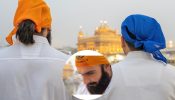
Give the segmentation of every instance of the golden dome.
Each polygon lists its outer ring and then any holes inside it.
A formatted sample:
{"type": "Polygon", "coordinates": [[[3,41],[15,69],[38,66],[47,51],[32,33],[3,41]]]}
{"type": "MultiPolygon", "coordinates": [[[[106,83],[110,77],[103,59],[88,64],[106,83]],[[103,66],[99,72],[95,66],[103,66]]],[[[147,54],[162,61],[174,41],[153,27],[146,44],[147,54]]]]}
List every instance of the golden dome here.
{"type": "Polygon", "coordinates": [[[78,34],[79,37],[83,37],[84,35],[84,34],[81,30],[78,34]]]}
{"type": "Polygon", "coordinates": [[[102,22],[100,26],[96,28],[95,35],[105,35],[114,34],[115,36],[116,31],[111,29],[107,24],[108,23],[103,22],[103,24],[102,22]]]}

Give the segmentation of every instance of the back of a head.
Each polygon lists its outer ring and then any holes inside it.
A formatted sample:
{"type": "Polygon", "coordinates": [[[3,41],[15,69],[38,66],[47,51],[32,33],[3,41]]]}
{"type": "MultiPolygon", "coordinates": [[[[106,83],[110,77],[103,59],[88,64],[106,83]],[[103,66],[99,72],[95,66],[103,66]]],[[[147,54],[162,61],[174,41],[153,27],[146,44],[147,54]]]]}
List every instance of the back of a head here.
{"type": "Polygon", "coordinates": [[[135,14],[129,16],[122,22],[121,29],[122,36],[129,46],[129,47],[134,49],[137,50],[141,50],[145,52],[151,53],[155,59],[163,61],[165,63],[167,63],[167,61],[165,57],[161,54],[160,50],[165,48],[166,46],[165,38],[162,31],[160,24],[153,18],[145,15],[135,14]]]}
{"type": "MultiPolygon", "coordinates": [[[[10,33],[6,38],[7,42],[11,45],[13,45],[13,41],[12,37],[17,33],[18,30],[18,34],[17,38],[19,36],[20,41],[27,45],[35,43],[34,42],[32,38],[32,34],[39,33],[43,33],[42,31],[46,30],[46,28],[49,32],[51,30],[51,26],[52,20],[49,6],[47,4],[44,0],[18,0],[18,6],[15,14],[13,23],[14,27],[13,29],[10,33]],[[21,33],[24,32],[24,35],[21,33]],[[29,35],[26,34],[28,33],[29,35]],[[18,29],[19,28],[21,29],[18,29]]],[[[50,33],[47,37],[49,38],[50,37],[50,33]]],[[[44,34],[40,34],[38,35],[42,35],[44,34]]]]}
{"type": "MultiPolygon", "coordinates": [[[[35,43],[35,41],[33,37],[33,35],[38,35],[42,36],[44,31],[46,30],[46,28],[42,28],[40,33],[39,34],[36,30],[36,26],[35,23],[31,20],[25,20],[23,21],[19,24],[18,29],[16,33],[16,38],[21,42],[26,45],[31,45],[35,43]]],[[[49,30],[47,37],[46,37],[49,43],[51,44],[51,33],[49,30]]]]}
{"type": "Polygon", "coordinates": [[[34,43],[35,42],[33,38],[33,35],[38,33],[36,31],[35,29],[36,25],[30,20],[25,20],[19,24],[18,29],[16,33],[16,38],[21,42],[26,45],[29,45],[34,43]]]}
{"type": "MultiPolygon", "coordinates": [[[[136,47],[133,45],[135,44],[129,41],[125,40],[127,44],[130,49],[130,50],[137,51],[144,51],[144,48],[142,44],[140,47],[136,47]]],[[[128,36],[133,39],[136,40],[136,36],[129,31],[127,27],[126,30],[128,32],[128,36]]]]}

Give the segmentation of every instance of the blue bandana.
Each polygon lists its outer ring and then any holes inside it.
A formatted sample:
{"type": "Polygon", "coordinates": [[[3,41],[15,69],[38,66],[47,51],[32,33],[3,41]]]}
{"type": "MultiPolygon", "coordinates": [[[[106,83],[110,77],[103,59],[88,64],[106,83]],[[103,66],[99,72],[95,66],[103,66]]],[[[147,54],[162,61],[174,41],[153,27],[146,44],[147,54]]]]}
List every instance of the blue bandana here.
{"type": "Polygon", "coordinates": [[[133,44],[136,47],[134,48],[138,48],[142,46],[143,46],[145,52],[152,53],[152,54],[155,59],[163,61],[165,63],[167,63],[167,59],[163,56],[159,50],[162,49],[164,49],[166,46],[165,38],[161,29],[161,27],[159,23],[153,18],[144,15],[140,15],[138,14],[136,15],[131,15],[126,18],[123,22],[121,28],[123,38],[128,42],[133,44]],[[135,36],[134,40],[128,33],[129,33],[135,36]]]}

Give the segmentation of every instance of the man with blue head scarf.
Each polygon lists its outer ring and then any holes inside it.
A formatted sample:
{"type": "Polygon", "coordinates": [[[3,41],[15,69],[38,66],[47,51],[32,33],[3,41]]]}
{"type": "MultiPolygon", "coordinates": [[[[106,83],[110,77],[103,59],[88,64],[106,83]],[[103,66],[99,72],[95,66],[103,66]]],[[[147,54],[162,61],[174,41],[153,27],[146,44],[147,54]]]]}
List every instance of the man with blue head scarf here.
{"type": "MultiPolygon", "coordinates": [[[[132,49],[130,50],[134,51],[133,49],[137,50],[141,50],[152,54],[155,59],[161,61],[165,63],[167,63],[167,61],[165,57],[163,56],[159,50],[162,49],[164,49],[166,46],[166,44],[164,36],[159,23],[153,18],[147,16],[141,15],[130,15],[124,20],[121,27],[123,40],[124,39],[127,44],[129,48],[127,49],[132,49]]],[[[123,49],[125,53],[128,53],[128,51],[126,51],[126,46],[124,45],[121,46],[125,49],[123,49]]],[[[121,42],[124,44],[126,43],[121,42]]]]}
{"type": "Polygon", "coordinates": [[[161,54],[160,50],[166,47],[166,43],[160,24],[153,18],[144,15],[140,15],[138,14],[136,15],[131,15],[126,18],[123,22],[121,26],[122,36],[121,40],[122,42],[122,46],[123,50],[126,55],[126,58],[122,61],[112,66],[113,76],[111,80],[111,82],[107,91],[104,95],[103,100],[175,100],[175,67],[172,66],[168,64],[166,58],[161,54]]]}

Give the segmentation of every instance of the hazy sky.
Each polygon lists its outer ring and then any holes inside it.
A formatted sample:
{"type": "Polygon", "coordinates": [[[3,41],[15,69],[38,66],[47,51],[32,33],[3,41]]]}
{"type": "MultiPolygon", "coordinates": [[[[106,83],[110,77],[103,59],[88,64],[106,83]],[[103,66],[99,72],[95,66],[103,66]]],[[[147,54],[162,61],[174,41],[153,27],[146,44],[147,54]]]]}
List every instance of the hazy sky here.
{"type": "MultiPolygon", "coordinates": [[[[50,7],[52,12],[53,21],[52,26],[53,42],[53,46],[56,47],[71,46],[76,47],[77,40],[77,36],[79,29],[79,25],[83,26],[83,28],[84,32],[90,35],[93,35],[95,28],[100,25],[100,20],[107,20],[109,25],[111,28],[120,30],[120,26],[125,17],[126,17],[131,14],[143,14],[151,16],[157,19],[161,25],[167,40],[173,40],[175,43],[175,5],[174,7],[175,1],[173,0],[46,0],[50,7]]],[[[6,44],[4,37],[12,30],[13,26],[13,19],[14,15],[17,5],[18,0],[0,0],[0,34],[1,36],[0,43],[6,44]]]]}

